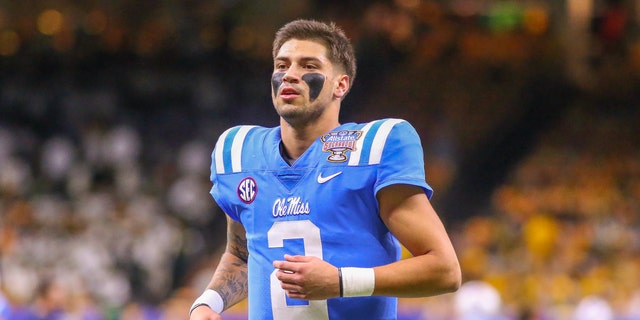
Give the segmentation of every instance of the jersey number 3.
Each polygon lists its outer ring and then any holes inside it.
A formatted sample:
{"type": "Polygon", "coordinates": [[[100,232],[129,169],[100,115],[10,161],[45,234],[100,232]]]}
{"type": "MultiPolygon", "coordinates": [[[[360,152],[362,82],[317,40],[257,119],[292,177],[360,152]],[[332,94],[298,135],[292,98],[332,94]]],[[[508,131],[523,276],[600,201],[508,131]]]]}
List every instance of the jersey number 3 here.
{"type": "MultiPolygon", "coordinates": [[[[309,220],[301,220],[299,221],[282,221],[274,223],[268,232],[268,244],[270,248],[278,248],[283,247],[283,240],[290,239],[303,239],[304,251],[305,256],[313,256],[323,259],[320,229],[309,220]]],[[[327,300],[310,300],[308,305],[302,305],[288,306],[286,300],[286,292],[282,289],[279,281],[275,275],[276,271],[271,272],[270,280],[271,300],[274,320],[295,320],[299,319],[320,320],[328,320],[327,300]]]]}

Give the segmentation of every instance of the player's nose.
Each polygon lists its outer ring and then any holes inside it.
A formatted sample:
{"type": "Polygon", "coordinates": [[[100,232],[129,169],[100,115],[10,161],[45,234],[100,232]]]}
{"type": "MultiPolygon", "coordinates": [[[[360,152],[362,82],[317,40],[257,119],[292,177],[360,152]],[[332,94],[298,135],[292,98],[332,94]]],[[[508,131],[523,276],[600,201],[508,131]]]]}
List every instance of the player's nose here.
{"type": "Polygon", "coordinates": [[[283,77],[283,81],[285,81],[291,83],[295,83],[299,82],[303,73],[302,72],[299,68],[293,66],[289,68],[288,68],[283,77]]]}

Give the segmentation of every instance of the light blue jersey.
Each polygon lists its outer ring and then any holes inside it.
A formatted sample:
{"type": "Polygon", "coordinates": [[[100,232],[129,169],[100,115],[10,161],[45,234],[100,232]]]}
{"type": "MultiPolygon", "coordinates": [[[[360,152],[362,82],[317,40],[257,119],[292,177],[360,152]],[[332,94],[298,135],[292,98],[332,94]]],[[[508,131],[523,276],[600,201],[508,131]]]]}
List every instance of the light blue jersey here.
{"type": "Polygon", "coordinates": [[[281,141],[280,128],[266,128],[254,126],[238,126],[227,130],[220,136],[212,156],[211,180],[213,184],[211,194],[222,209],[233,219],[242,223],[247,233],[249,281],[249,318],[283,320],[396,319],[397,297],[368,297],[340,298],[312,301],[288,299],[275,276],[273,261],[283,259],[284,254],[316,256],[338,267],[372,267],[390,263],[400,259],[400,246],[380,218],[376,194],[380,189],[393,184],[409,184],[422,187],[429,198],[433,192],[425,180],[423,152],[419,137],[414,128],[406,121],[397,119],[385,119],[363,124],[349,123],[340,126],[316,140],[302,156],[291,166],[284,160],[279,150],[281,141]]]}

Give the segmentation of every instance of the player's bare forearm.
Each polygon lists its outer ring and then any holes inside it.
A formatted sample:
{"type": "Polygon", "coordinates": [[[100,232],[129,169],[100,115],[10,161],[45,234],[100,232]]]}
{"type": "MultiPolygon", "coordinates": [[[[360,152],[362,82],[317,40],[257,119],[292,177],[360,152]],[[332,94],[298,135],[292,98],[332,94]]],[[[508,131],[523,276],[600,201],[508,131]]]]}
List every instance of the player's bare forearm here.
{"type": "Polygon", "coordinates": [[[241,224],[228,218],[227,221],[227,245],[209,285],[209,288],[218,292],[221,296],[224,302],[225,310],[247,297],[248,289],[248,272],[247,265],[248,253],[245,230],[241,224]]]}
{"type": "Polygon", "coordinates": [[[243,261],[236,256],[227,252],[222,255],[221,259],[209,285],[209,288],[218,292],[222,298],[224,302],[225,309],[243,300],[247,295],[247,266],[245,261],[243,261]]]}
{"type": "Polygon", "coordinates": [[[374,295],[394,296],[403,297],[421,297],[432,296],[456,291],[460,285],[460,268],[456,261],[436,255],[426,254],[406,259],[387,265],[374,268],[376,282],[374,295]]]}

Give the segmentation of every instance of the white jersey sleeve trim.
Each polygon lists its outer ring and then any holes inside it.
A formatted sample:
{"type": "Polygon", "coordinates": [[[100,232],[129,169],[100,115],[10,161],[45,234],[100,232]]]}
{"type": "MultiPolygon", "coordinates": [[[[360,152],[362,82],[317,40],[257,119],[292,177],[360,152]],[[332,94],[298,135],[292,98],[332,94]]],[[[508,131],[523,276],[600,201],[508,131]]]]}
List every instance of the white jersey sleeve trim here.
{"type": "Polygon", "coordinates": [[[405,120],[399,119],[388,119],[383,123],[377,131],[371,147],[368,164],[372,165],[380,163],[383,151],[388,137],[392,128],[397,124],[405,120]]]}
{"type": "Polygon", "coordinates": [[[230,128],[223,132],[220,137],[219,137],[215,147],[215,164],[216,174],[220,174],[224,173],[224,143],[228,134],[234,128],[230,128]]]}
{"type": "Polygon", "coordinates": [[[242,126],[237,133],[233,141],[231,149],[232,172],[240,172],[242,169],[241,163],[242,161],[242,149],[246,136],[251,129],[256,126],[242,126]]]}
{"type": "Polygon", "coordinates": [[[227,130],[219,137],[215,147],[215,169],[217,174],[222,174],[230,170],[232,172],[240,172],[242,169],[242,149],[247,135],[250,130],[257,126],[241,126],[237,127],[234,127],[227,130]],[[233,139],[229,146],[227,140],[231,138],[233,139]],[[230,161],[230,163],[226,163],[225,161],[230,161]]]}
{"type": "Polygon", "coordinates": [[[365,138],[368,132],[375,122],[376,121],[372,121],[365,125],[362,129],[362,133],[360,137],[356,143],[356,151],[350,154],[350,158],[348,164],[350,166],[355,166],[359,164],[365,138]]]}

